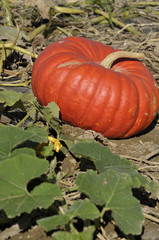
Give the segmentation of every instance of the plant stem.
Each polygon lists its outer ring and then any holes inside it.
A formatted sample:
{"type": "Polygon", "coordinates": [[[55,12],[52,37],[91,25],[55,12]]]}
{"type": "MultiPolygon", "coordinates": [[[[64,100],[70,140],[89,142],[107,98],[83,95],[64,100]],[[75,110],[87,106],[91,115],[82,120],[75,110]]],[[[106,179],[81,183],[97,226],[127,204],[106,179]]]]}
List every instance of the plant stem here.
{"type": "Polygon", "coordinates": [[[14,25],[12,21],[12,17],[9,5],[8,0],[1,0],[2,6],[3,10],[4,8],[5,16],[6,24],[9,26],[14,26],[14,25]]]}
{"type": "Polygon", "coordinates": [[[106,68],[110,69],[115,60],[119,59],[120,58],[133,58],[141,60],[145,59],[144,58],[144,54],[142,53],[129,52],[123,51],[116,51],[111,53],[99,64],[105,67],[106,68]]]}
{"type": "Polygon", "coordinates": [[[72,14],[80,14],[84,12],[83,10],[71,8],[62,7],[58,6],[54,6],[54,10],[59,13],[72,14]]]}
{"type": "MultiPolygon", "coordinates": [[[[91,23],[94,24],[100,23],[101,21],[105,20],[105,17],[103,16],[98,16],[100,17],[93,18],[91,19],[91,23]]],[[[107,20],[107,22],[108,22],[108,21],[107,20]]]]}
{"type": "Polygon", "coordinates": [[[147,2],[143,2],[145,1],[141,2],[138,2],[133,4],[134,7],[134,5],[137,6],[158,6],[159,4],[159,3],[157,0],[156,2],[154,1],[149,2],[151,1],[147,2]]]}
{"type": "Polygon", "coordinates": [[[32,57],[32,58],[36,58],[39,56],[37,55],[38,54],[32,53],[29,51],[18,46],[14,46],[10,48],[12,49],[19,52],[23,53],[32,57]]]}
{"type": "MultiPolygon", "coordinates": [[[[123,28],[125,27],[125,24],[116,19],[117,18],[112,17],[111,19],[114,24],[123,28]]],[[[99,14],[103,16],[107,19],[109,19],[109,15],[105,12],[101,10],[97,9],[95,9],[95,13],[99,14]]],[[[127,27],[126,29],[130,32],[134,34],[139,33],[132,27],[127,27]]]]}
{"type": "Polygon", "coordinates": [[[159,224],[159,219],[155,217],[145,213],[143,213],[144,217],[150,220],[159,224]]]}
{"type": "Polygon", "coordinates": [[[5,49],[11,49],[25,54],[30,56],[34,58],[37,58],[39,56],[37,54],[33,53],[32,53],[29,51],[20,47],[15,45],[14,43],[10,42],[6,43],[3,44],[2,42],[0,45],[0,48],[3,48],[3,45],[5,49]]]}
{"type": "Polygon", "coordinates": [[[101,212],[100,214],[100,218],[103,218],[104,215],[107,210],[110,210],[108,209],[105,207],[104,207],[101,212]]]}
{"type": "Polygon", "coordinates": [[[78,189],[78,187],[77,186],[74,186],[70,187],[66,187],[63,191],[64,195],[67,193],[75,191],[79,190],[78,189]]]}
{"type": "Polygon", "coordinates": [[[30,80],[24,83],[16,83],[18,84],[10,83],[0,83],[0,86],[13,87],[27,87],[28,85],[31,81],[30,80]]]}
{"type": "Polygon", "coordinates": [[[67,36],[69,37],[73,35],[72,34],[68,32],[64,29],[60,27],[55,28],[62,32],[67,36]]]}
{"type": "Polygon", "coordinates": [[[69,224],[70,226],[70,230],[71,228],[72,233],[77,234],[78,232],[74,226],[73,227],[73,223],[69,222],[71,223],[69,224]]]}
{"type": "Polygon", "coordinates": [[[30,110],[27,114],[16,126],[17,127],[19,127],[31,114],[35,109],[36,111],[36,107],[34,107],[34,108],[30,110]]]}
{"type": "Polygon", "coordinates": [[[47,26],[43,24],[43,25],[40,26],[28,34],[29,38],[30,42],[31,41],[40,33],[44,31],[47,27],[47,26]]]}
{"type": "Polygon", "coordinates": [[[3,63],[5,54],[4,48],[4,44],[3,42],[2,48],[0,62],[0,75],[1,75],[3,67],[3,63]]]}
{"type": "Polygon", "coordinates": [[[110,24],[110,25],[113,29],[114,26],[113,25],[112,19],[112,15],[110,7],[109,3],[110,4],[108,0],[106,0],[106,5],[108,13],[108,18],[109,16],[108,20],[110,24]]]}

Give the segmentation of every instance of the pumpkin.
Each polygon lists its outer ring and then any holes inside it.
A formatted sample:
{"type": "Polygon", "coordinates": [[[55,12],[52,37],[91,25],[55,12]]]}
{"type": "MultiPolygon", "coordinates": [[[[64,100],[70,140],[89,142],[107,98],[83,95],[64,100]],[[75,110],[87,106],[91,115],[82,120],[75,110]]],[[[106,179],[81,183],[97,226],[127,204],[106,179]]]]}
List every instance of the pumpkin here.
{"type": "Polygon", "coordinates": [[[46,47],[38,57],[33,65],[32,78],[32,89],[34,94],[41,105],[46,105],[52,101],[56,102],[60,109],[62,120],[75,126],[85,129],[91,129],[109,138],[126,138],[136,134],[142,131],[149,126],[157,114],[159,109],[159,93],[158,84],[144,64],[140,60],[144,58],[144,54],[140,53],[130,53],[120,50],[116,50],[112,47],[101,43],[80,37],[68,37],[51,44],[46,47]]]}

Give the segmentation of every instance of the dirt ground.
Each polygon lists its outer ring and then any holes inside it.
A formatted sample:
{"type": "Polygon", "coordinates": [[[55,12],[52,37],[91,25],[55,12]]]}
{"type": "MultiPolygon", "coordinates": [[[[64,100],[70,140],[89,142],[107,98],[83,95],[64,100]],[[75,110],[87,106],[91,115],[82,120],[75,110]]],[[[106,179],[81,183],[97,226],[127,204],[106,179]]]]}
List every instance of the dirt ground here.
{"type": "MultiPolygon", "coordinates": [[[[54,22],[46,36],[42,34],[37,35],[32,42],[22,43],[29,49],[33,48],[39,54],[47,45],[68,35],[81,36],[107,44],[112,46],[117,49],[142,52],[146,55],[144,62],[148,68],[153,74],[157,81],[159,81],[159,5],[141,5],[133,6],[134,2],[139,3],[142,1],[128,1],[124,0],[120,1],[110,1],[112,12],[117,15],[118,20],[121,16],[121,9],[126,8],[128,16],[125,11],[125,18],[121,20],[126,26],[120,27],[114,23],[112,28],[109,23],[99,23],[93,24],[91,20],[98,16],[89,4],[84,7],[85,15],[76,15],[56,14],[54,17],[54,22]],[[133,27],[137,30],[136,34],[131,33],[126,28],[133,27]],[[78,19],[82,19],[81,23],[78,19]]],[[[110,148],[112,152],[126,158],[134,164],[143,175],[150,179],[156,181],[159,185],[159,129],[158,118],[156,118],[148,129],[139,135],[128,139],[118,140],[112,140],[105,138],[99,134],[92,131],[85,131],[79,128],[76,128],[66,124],[63,125],[63,132],[75,141],[78,138],[87,138],[96,139],[110,148]]],[[[121,236],[116,230],[113,224],[109,223],[104,230],[108,239],[128,239],[159,240],[159,196],[149,196],[144,191],[139,193],[142,195],[143,202],[141,202],[143,211],[146,217],[143,229],[142,236],[121,236]]],[[[36,225],[37,212],[34,216],[22,215],[17,222],[15,218],[7,227],[0,232],[0,240],[8,239],[15,240],[25,240],[29,239],[34,240],[47,240],[51,239],[44,230],[36,225]],[[23,230],[19,229],[18,224],[22,220],[27,223],[23,230]]],[[[14,64],[8,64],[7,69],[22,72],[22,82],[30,76],[32,65],[29,57],[23,56],[21,59],[21,64],[18,63],[19,58],[18,54],[18,61],[14,58],[14,64]],[[30,70],[25,71],[26,68],[30,70]]],[[[78,167],[78,163],[68,155],[62,163],[62,172],[65,174],[73,171],[78,167]]],[[[34,21],[31,21],[31,17],[23,22],[23,26],[29,28],[35,28],[35,23],[38,18],[38,26],[46,21],[38,15],[34,21]]],[[[18,6],[16,3],[12,13],[19,20],[24,6],[18,6]]],[[[13,121],[12,116],[1,116],[1,121],[9,125],[13,121]]],[[[106,7],[100,7],[97,2],[93,5],[106,11],[106,7]]],[[[16,91],[26,91],[22,86],[16,91]]],[[[8,79],[9,82],[14,82],[13,78],[8,79]]],[[[29,85],[27,91],[32,91],[29,85]]],[[[83,9],[82,5],[77,7],[83,9]]]]}

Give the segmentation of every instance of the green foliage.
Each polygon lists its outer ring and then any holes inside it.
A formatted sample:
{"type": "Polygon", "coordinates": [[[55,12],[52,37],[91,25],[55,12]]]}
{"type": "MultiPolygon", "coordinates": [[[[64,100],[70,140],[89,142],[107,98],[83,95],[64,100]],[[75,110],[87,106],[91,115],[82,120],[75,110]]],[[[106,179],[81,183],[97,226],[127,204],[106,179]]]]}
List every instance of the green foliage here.
{"type": "Polygon", "coordinates": [[[140,234],[142,230],[142,226],[144,219],[141,210],[140,205],[136,198],[133,197],[131,190],[131,183],[132,185],[131,178],[125,174],[121,174],[114,170],[109,169],[104,173],[98,174],[93,171],[89,171],[86,173],[82,173],[78,175],[76,182],[80,191],[84,193],[90,197],[91,201],[98,205],[104,206],[104,210],[112,210],[112,216],[115,220],[116,224],[124,233],[129,234],[140,234]]]}
{"type": "Polygon", "coordinates": [[[42,183],[34,188],[31,192],[28,191],[27,186],[29,181],[40,176],[47,171],[48,167],[48,162],[43,159],[39,159],[33,156],[22,153],[14,157],[6,159],[0,163],[0,208],[5,210],[5,211],[9,217],[14,217],[24,212],[30,212],[38,207],[42,208],[48,208],[52,203],[55,197],[61,196],[61,191],[58,186],[53,184],[47,183],[42,183]]]}
{"type": "Polygon", "coordinates": [[[56,215],[51,217],[45,218],[38,221],[38,224],[46,229],[46,231],[49,231],[53,229],[56,229],[57,226],[68,224],[72,219],[76,217],[80,217],[83,221],[84,220],[88,219],[93,220],[99,217],[100,215],[100,213],[96,206],[89,200],[88,199],[86,200],[76,201],[65,213],[65,214],[56,215]]]}
{"type": "Polygon", "coordinates": [[[58,231],[52,234],[53,240],[62,240],[60,239],[65,240],[87,240],[85,239],[90,240],[94,239],[93,238],[94,227],[90,226],[92,227],[90,227],[85,231],[81,232],[71,233],[64,231],[58,231]]]}
{"type": "Polygon", "coordinates": [[[10,106],[14,107],[14,104],[16,108],[18,105],[18,107],[23,109],[26,107],[23,107],[29,104],[29,103],[32,104],[35,100],[36,99],[32,93],[22,93],[11,90],[3,90],[5,91],[0,91],[0,103],[4,103],[6,105],[12,107],[10,106]]]}
{"type": "Polygon", "coordinates": [[[148,190],[154,191],[157,190],[157,186],[154,182],[150,182],[138,172],[137,168],[130,163],[127,159],[121,158],[117,155],[113,154],[108,147],[105,147],[96,143],[97,142],[91,141],[93,142],[80,142],[72,146],[73,147],[69,150],[77,156],[81,156],[84,158],[91,159],[89,160],[93,161],[97,169],[101,174],[109,169],[110,169],[114,170],[118,172],[122,175],[123,173],[127,174],[131,177],[132,181],[132,187],[136,188],[140,187],[144,187],[148,190]]]}
{"type": "Polygon", "coordinates": [[[41,152],[41,154],[45,157],[53,156],[54,152],[53,151],[54,147],[52,143],[51,145],[45,146],[43,148],[41,152]]]}
{"type": "Polygon", "coordinates": [[[0,103],[4,103],[9,106],[13,106],[15,103],[19,101],[22,94],[23,93],[18,93],[14,91],[10,90],[4,90],[6,91],[1,91],[0,94],[0,103]]]}
{"type": "Polygon", "coordinates": [[[126,159],[122,159],[118,156],[113,154],[107,147],[102,146],[98,144],[94,142],[80,142],[74,145],[70,150],[72,152],[76,155],[93,161],[97,169],[100,173],[98,174],[93,171],[87,171],[87,173],[83,173],[79,174],[76,181],[79,191],[84,193],[89,197],[92,202],[98,205],[104,206],[104,210],[112,210],[112,215],[117,225],[124,233],[129,234],[140,234],[142,230],[142,226],[144,218],[141,209],[140,205],[136,198],[134,198],[131,191],[133,187],[138,187],[143,186],[148,189],[156,190],[156,185],[151,182],[149,184],[148,180],[140,175],[135,167],[132,166],[126,159]]]}
{"type": "Polygon", "coordinates": [[[30,141],[39,143],[46,142],[47,142],[47,135],[45,131],[41,128],[37,126],[33,126],[25,130],[24,130],[20,128],[9,126],[0,126],[0,161],[4,160],[6,158],[10,157],[11,154],[14,150],[25,142],[30,140],[30,141]]]}
{"type": "Polygon", "coordinates": [[[42,106],[37,103],[36,102],[36,106],[39,111],[39,112],[43,119],[45,119],[45,120],[52,129],[54,129],[54,132],[55,130],[58,136],[61,130],[61,121],[59,117],[59,114],[60,110],[56,103],[54,102],[52,102],[50,103],[46,106],[42,106]]]}
{"type": "MultiPolygon", "coordinates": [[[[152,181],[150,182],[138,172],[137,168],[133,166],[129,161],[114,154],[106,147],[99,144],[94,140],[81,140],[75,144],[62,134],[61,129],[61,121],[59,117],[59,107],[54,103],[50,103],[45,108],[34,102],[40,115],[54,131],[55,133],[65,145],[60,150],[60,152],[55,154],[53,143],[48,144],[48,133],[41,127],[34,124],[29,126],[24,129],[18,127],[8,126],[0,126],[0,208],[4,210],[8,217],[15,217],[25,212],[29,213],[36,208],[40,208],[46,209],[52,205],[56,208],[56,214],[51,216],[47,216],[37,221],[38,225],[44,227],[46,231],[50,231],[54,230],[52,236],[54,240],[67,239],[77,240],[93,239],[93,234],[100,226],[100,222],[108,212],[111,212],[111,216],[117,226],[126,234],[132,234],[137,235],[141,233],[144,219],[139,201],[132,195],[132,188],[138,188],[142,187],[149,191],[156,191],[158,186],[152,181]],[[84,198],[73,201],[71,205],[67,205],[67,201],[61,196],[66,194],[65,189],[62,192],[58,185],[60,170],[57,174],[56,168],[60,154],[65,155],[68,150],[76,157],[83,160],[88,160],[93,161],[96,171],[90,170],[78,174],[74,190],[84,194],[84,198]],[[78,221],[89,222],[88,227],[80,233],[73,224],[75,220],[78,221]],[[53,205],[56,199],[65,211],[61,212],[59,207],[53,205]],[[38,178],[41,184],[35,183],[38,178]]],[[[17,102],[22,102],[25,106],[29,103],[26,96],[21,101],[21,95],[13,95],[11,98],[4,94],[0,99],[1,102],[9,106],[14,107],[17,102]]],[[[32,98],[31,102],[35,101],[32,98]]]]}

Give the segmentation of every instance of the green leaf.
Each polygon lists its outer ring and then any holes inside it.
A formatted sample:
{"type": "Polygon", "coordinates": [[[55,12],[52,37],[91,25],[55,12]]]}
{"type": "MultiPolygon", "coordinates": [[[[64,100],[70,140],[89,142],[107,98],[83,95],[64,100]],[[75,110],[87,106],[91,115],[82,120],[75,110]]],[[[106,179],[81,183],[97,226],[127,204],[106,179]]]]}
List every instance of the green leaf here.
{"type": "Polygon", "coordinates": [[[46,106],[42,106],[36,103],[36,106],[40,113],[43,119],[45,119],[45,120],[51,128],[53,128],[57,133],[58,134],[60,133],[61,129],[61,121],[59,117],[60,115],[60,110],[58,106],[55,102],[52,102],[50,103],[46,106]]]}
{"type": "Polygon", "coordinates": [[[93,226],[90,227],[85,231],[78,233],[80,232],[76,233],[71,233],[64,231],[58,231],[52,234],[53,240],[92,240],[93,238],[93,234],[94,230],[95,230],[93,226]]]}
{"type": "Polygon", "coordinates": [[[22,154],[15,157],[6,159],[5,161],[0,162],[0,208],[4,210],[9,217],[14,217],[24,212],[30,212],[37,207],[46,208],[51,205],[55,197],[61,196],[61,192],[59,188],[53,184],[47,183],[43,183],[35,188],[30,192],[28,192],[27,187],[29,181],[35,178],[39,177],[43,174],[48,170],[48,163],[46,160],[37,158],[33,156],[25,154],[22,154]]]}
{"type": "Polygon", "coordinates": [[[20,93],[10,90],[3,90],[5,91],[0,91],[0,103],[4,103],[8,105],[9,106],[13,106],[18,100],[19,102],[20,96],[21,98],[22,93],[20,93]]]}
{"type": "Polygon", "coordinates": [[[44,218],[37,221],[38,225],[43,227],[43,229],[44,227],[46,231],[50,231],[55,229],[59,226],[63,226],[67,224],[68,224],[68,223],[70,220],[69,216],[66,214],[59,214],[61,215],[57,215],[49,217],[44,218]]]}
{"type": "Polygon", "coordinates": [[[0,160],[2,160],[10,156],[12,149],[15,149],[16,147],[24,142],[30,138],[30,132],[27,132],[20,128],[8,126],[0,126],[0,160]]]}
{"type": "Polygon", "coordinates": [[[58,226],[62,226],[69,223],[72,219],[76,217],[80,217],[83,220],[89,219],[93,220],[99,217],[100,215],[100,213],[96,206],[88,199],[84,200],[82,200],[74,202],[72,206],[63,214],[57,215],[50,217],[45,218],[38,220],[39,227],[40,226],[44,227],[46,231],[50,231],[57,228],[58,226]]]}
{"type": "Polygon", "coordinates": [[[31,126],[27,126],[27,129],[26,127],[25,131],[30,133],[30,137],[29,140],[35,142],[39,143],[43,143],[44,141],[44,143],[48,142],[48,135],[46,131],[41,127],[36,125],[29,125],[31,126]]]}
{"type": "Polygon", "coordinates": [[[18,148],[16,149],[12,152],[11,153],[10,157],[16,157],[17,155],[24,154],[30,155],[36,157],[36,153],[34,149],[30,148],[24,148],[26,147],[22,148],[18,148]]]}
{"type": "MultiPolygon", "coordinates": [[[[132,179],[132,186],[135,188],[142,186],[149,190],[151,189],[151,184],[151,183],[138,172],[137,168],[130,163],[127,159],[121,158],[117,155],[113,154],[108,147],[103,146],[93,141],[89,143],[87,142],[80,142],[74,145],[70,148],[70,151],[74,154],[78,156],[82,156],[83,157],[91,160],[94,162],[97,169],[101,174],[109,169],[115,170],[122,174],[128,174],[132,179]]],[[[153,191],[155,189],[153,188],[152,188],[153,191]]]]}
{"type": "Polygon", "coordinates": [[[53,153],[54,147],[54,146],[55,145],[51,144],[47,146],[44,146],[41,152],[41,154],[45,157],[53,156],[54,152],[53,153]]]}
{"type": "Polygon", "coordinates": [[[27,93],[23,93],[20,97],[21,102],[25,105],[25,106],[29,104],[29,105],[35,102],[36,101],[36,97],[34,96],[33,92],[25,92],[27,93]]]}
{"type": "Polygon", "coordinates": [[[20,128],[9,126],[0,126],[0,161],[3,160],[11,155],[11,152],[17,147],[28,140],[34,141],[37,142],[45,142],[47,139],[47,135],[45,131],[40,127],[35,126],[26,130],[24,130],[20,128]]]}
{"type": "Polygon", "coordinates": [[[66,213],[67,214],[70,216],[70,220],[71,219],[75,217],[79,217],[83,220],[84,220],[88,219],[93,220],[99,217],[100,215],[100,213],[96,206],[88,199],[84,199],[86,200],[78,201],[74,202],[74,203],[71,207],[66,213]]]}
{"type": "Polygon", "coordinates": [[[99,174],[92,171],[88,171],[87,173],[83,173],[79,174],[77,178],[76,183],[80,191],[84,193],[90,197],[91,201],[99,205],[104,205],[106,210],[112,210],[112,215],[118,227],[126,234],[140,234],[142,230],[142,226],[144,219],[138,200],[134,198],[131,191],[132,181],[130,176],[126,174],[121,174],[114,170],[110,169],[103,173],[99,174]]]}
{"type": "MultiPolygon", "coordinates": [[[[31,197],[35,198],[38,203],[38,205],[33,201],[33,203],[35,206],[34,208],[36,208],[36,205],[39,207],[43,208],[47,208],[53,203],[55,198],[60,197],[62,197],[62,193],[60,189],[56,184],[49,183],[43,182],[45,183],[42,183],[38,186],[34,188],[31,192],[31,197]]],[[[34,206],[29,206],[32,207],[34,206]]]]}
{"type": "Polygon", "coordinates": [[[91,201],[98,205],[104,205],[105,203],[105,191],[103,188],[103,184],[101,184],[103,180],[103,176],[105,175],[101,174],[97,175],[94,171],[88,171],[87,173],[83,173],[79,174],[76,180],[76,183],[78,187],[79,191],[83,192],[84,193],[90,197],[91,201]]]}

